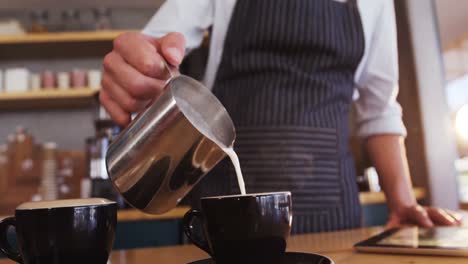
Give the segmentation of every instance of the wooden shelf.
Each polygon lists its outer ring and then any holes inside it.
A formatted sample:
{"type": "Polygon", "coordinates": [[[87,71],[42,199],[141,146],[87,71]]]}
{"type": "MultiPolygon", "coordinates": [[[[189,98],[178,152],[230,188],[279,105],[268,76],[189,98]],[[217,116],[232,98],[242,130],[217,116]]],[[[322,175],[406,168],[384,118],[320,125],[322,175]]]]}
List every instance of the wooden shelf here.
{"type": "Polygon", "coordinates": [[[23,110],[40,109],[63,108],[70,108],[87,106],[92,105],[94,101],[94,97],[100,89],[86,88],[75,88],[68,90],[46,90],[17,93],[0,93],[0,110],[23,110]]]}
{"type": "Polygon", "coordinates": [[[127,32],[122,30],[111,30],[109,31],[102,31],[80,32],[71,32],[49,33],[33,33],[21,35],[0,35],[0,45],[23,44],[47,43],[51,43],[78,42],[92,42],[111,41],[115,38],[122,33],[127,32]]]}
{"type": "MultiPolygon", "coordinates": [[[[359,195],[360,201],[362,205],[377,204],[385,203],[386,201],[385,196],[383,192],[360,192],[359,195]]],[[[414,188],[413,190],[416,198],[417,200],[421,200],[425,198],[426,197],[426,193],[424,188],[414,188]]]]}
{"type": "Polygon", "coordinates": [[[0,60],[23,60],[40,59],[45,60],[69,58],[73,58],[80,59],[86,57],[96,57],[101,58],[106,54],[112,50],[113,44],[112,42],[119,34],[133,30],[112,30],[108,31],[72,32],[42,33],[36,33],[12,35],[0,35],[0,60]]]}

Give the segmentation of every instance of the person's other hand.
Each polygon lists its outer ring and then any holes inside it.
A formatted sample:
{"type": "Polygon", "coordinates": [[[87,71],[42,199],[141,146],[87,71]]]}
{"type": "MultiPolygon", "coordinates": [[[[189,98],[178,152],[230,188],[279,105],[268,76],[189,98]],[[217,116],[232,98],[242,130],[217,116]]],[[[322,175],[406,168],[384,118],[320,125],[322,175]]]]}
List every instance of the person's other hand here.
{"type": "Polygon", "coordinates": [[[390,228],[405,225],[414,225],[427,228],[433,227],[435,225],[450,226],[461,225],[462,221],[462,216],[455,212],[445,209],[430,207],[424,207],[420,205],[413,205],[415,206],[405,207],[397,212],[390,213],[386,228],[390,228]]]}
{"type": "Polygon", "coordinates": [[[125,127],[130,121],[130,114],[144,109],[150,101],[161,93],[168,75],[164,65],[165,61],[174,66],[179,66],[183,59],[185,52],[185,40],[182,34],[178,33],[170,33],[161,38],[153,38],[139,33],[134,32],[130,33],[125,33],[119,36],[114,40],[112,52],[108,53],[103,60],[103,67],[102,88],[100,94],[100,102],[108,112],[113,120],[118,124],[125,127]]]}

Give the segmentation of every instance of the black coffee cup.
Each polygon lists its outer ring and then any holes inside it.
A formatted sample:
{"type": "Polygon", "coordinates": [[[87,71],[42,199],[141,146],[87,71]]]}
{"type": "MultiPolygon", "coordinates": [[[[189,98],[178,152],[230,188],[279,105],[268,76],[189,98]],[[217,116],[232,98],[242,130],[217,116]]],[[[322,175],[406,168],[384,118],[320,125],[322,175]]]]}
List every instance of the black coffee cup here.
{"type": "Polygon", "coordinates": [[[201,198],[201,211],[191,210],[184,217],[184,225],[185,233],[194,244],[209,254],[218,264],[233,263],[277,263],[285,253],[287,239],[290,234],[292,219],[292,204],[290,192],[280,192],[276,193],[265,193],[201,198]],[[205,233],[198,232],[194,225],[197,219],[205,233]]]}
{"type": "Polygon", "coordinates": [[[6,218],[0,221],[0,250],[9,258],[19,263],[32,264],[106,264],[114,241],[117,218],[117,206],[115,202],[99,198],[90,199],[75,199],[24,203],[16,208],[15,216],[6,218]],[[7,240],[7,231],[10,226],[15,227],[18,247],[19,250],[14,250],[7,240]]]}

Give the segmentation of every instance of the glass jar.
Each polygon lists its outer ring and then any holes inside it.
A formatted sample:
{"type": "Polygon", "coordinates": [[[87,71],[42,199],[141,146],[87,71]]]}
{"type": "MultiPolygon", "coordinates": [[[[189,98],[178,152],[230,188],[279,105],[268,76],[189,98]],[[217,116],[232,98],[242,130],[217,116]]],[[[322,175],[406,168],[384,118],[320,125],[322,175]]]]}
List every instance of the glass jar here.
{"type": "Polygon", "coordinates": [[[82,27],[80,19],[80,14],[78,10],[74,9],[67,9],[69,10],[64,10],[62,14],[62,21],[64,28],[65,31],[78,31],[82,29],[82,27]]]}
{"type": "Polygon", "coordinates": [[[31,12],[31,25],[30,32],[33,33],[39,33],[48,32],[49,13],[45,10],[35,10],[31,12]]]}
{"type": "Polygon", "coordinates": [[[95,21],[95,29],[98,30],[109,30],[112,28],[111,21],[111,11],[109,8],[102,7],[94,9],[95,21]]]}

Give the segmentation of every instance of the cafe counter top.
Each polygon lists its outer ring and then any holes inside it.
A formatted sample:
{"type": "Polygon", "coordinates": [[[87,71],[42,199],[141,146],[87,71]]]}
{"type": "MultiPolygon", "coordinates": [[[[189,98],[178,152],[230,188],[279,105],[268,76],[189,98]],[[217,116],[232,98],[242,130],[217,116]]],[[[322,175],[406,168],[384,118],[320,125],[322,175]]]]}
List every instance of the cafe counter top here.
{"type": "MultiPolygon", "coordinates": [[[[425,264],[429,263],[434,264],[459,264],[468,263],[468,258],[452,257],[420,256],[407,255],[358,253],[354,251],[352,247],[355,243],[384,230],[378,227],[345,231],[316,234],[309,234],[292,236],[288,243],[288,251],[295,252],[304,252],[321,254],[330,257],[337,264],[394,264],[398,263],[413,264],[425,264]]],[[[113,251],[110,258],[109,264],[183,264],[202,259],[207,258],[206,254],[194,246],[189,245],[177,246],[129,250],[113,251]]],[[[0,260],[0,264],[14,263],[7,260],[0,260]]]]}
{"type": "MultiPolygon", "coordinates": [[[[330,257],[337,264],[393,264],[398,263],[425,264],[429,263],[434,264],[459,264],[468,263],[468,258],[452,257],[418,256],[408,255],[399,255],[359,253],[353,250],[353,245],[356,243],[382,231],[382,227],[374,227],[345,231],[315,234],[309,234],[292,236],[289,240],[288,245],[288,251],[295,252],[304,252],[321,254],[330,257]]],[[[111,255],[109,264],[153,264],[157,263],[166,264],[183,264],[202,259],[207,258],[207,254],[194,246],[190,245],[178,246],[154,248],[119,251],[114,251],[111,255]]],[[[2,264],[8,262],[0,262],[2,264]]]]}

